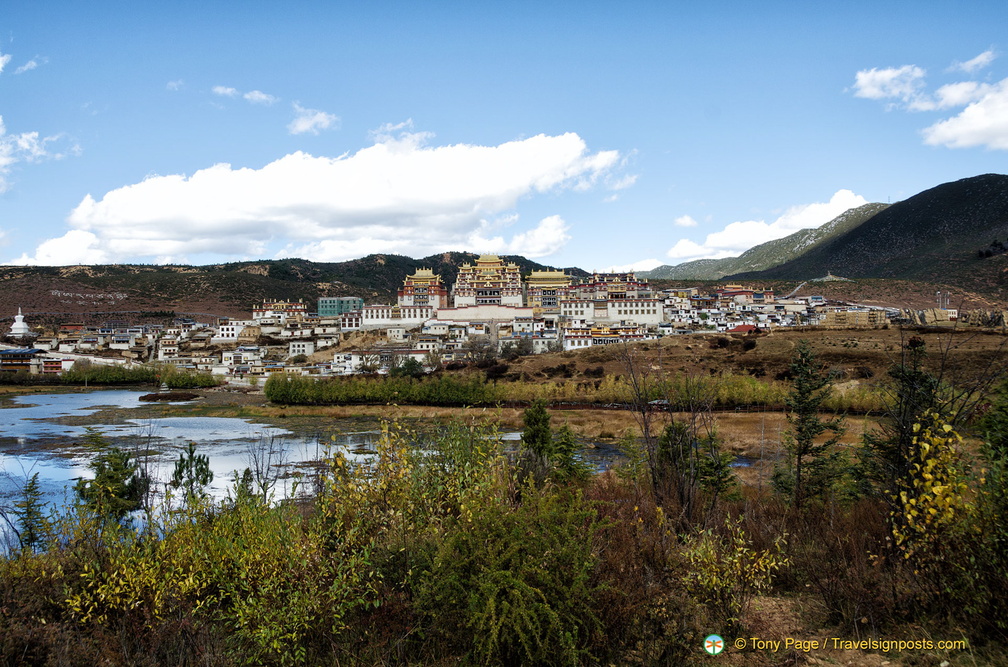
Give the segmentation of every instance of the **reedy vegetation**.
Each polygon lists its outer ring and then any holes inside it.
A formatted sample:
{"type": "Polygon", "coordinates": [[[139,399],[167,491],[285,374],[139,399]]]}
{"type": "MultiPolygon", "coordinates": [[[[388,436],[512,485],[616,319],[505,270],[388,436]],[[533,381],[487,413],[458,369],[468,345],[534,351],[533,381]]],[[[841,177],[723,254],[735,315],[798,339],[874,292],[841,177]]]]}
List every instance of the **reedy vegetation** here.
{"type": "MultiPolygon", "coordinates": [[[[352,376],[321,379],[297,375],[274,374],[265,384],[266,396],[274,403],[291,405],[408,404],[446,406],[491,406],[503,403],[570,402],[601,405],[616,404],[629,405],[642,398],[648,401],[667,400],[673,409],[688,409],[698,383],[710,396],[711,408],[728,409],[743,406],[759,406],[769,409],[784,409],[790,387],[787,382],[761,380],[747,375],[724,374],[713,377],[662,376],[649,386],[643,396],[638,396],[631,377],[609,375],[597,380],[548,381],[539,383],[515,381],[490,381],[480,372],[455,374],[436,374],[421,378],[386,376],[352,376]]],[[[881,410],[884,394],[877,388],[863,387],[840,394],[833,393],[822,403],[825,409],[865,413],[881,410]]]]}

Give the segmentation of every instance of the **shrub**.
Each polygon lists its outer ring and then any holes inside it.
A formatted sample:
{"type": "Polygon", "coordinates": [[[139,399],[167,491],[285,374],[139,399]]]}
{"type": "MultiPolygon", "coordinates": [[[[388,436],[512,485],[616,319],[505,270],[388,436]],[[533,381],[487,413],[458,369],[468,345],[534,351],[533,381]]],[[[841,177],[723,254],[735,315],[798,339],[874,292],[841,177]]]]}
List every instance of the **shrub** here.
{"type": "Polygon", "coordinates": [[[755,594],[769,589],[773,573],[789,562],[783,551],[785,541],[782,536],[777,539],[772,550],[755,551],[742,527],[741,520],[726,519],[724,535],[718,535],[711,530],[700,531],[694,535],[684,548],[691,567],[687,575],[688,588],[695,597],[707,604],[714,618],[736,629],[755,594]]]}
{"type": "Polygon", "coordinates": [[[584,494],[593,501],[600,520],[598,561],[594,569],[595,589],[593,608],[604,630],[596,644],[595,657],[602,664],[666,665],[689,664],[705,634],[710,631],[706,609],[686,592],[687,562],[663,513],[658,510],[643,486],[628,482],[609,472],[595,477],[587,486],[584,494]]]}
{"type": "Polygon", "coordinates": [[[523,503],[514,509],[498,501],[490,501],[474,514],[472,522],[453,525],[438,551],[431,570],[424,575],[416,593],[418,610],[433,639],[479,664],[580,664],[588,659],[588,643],[600,626],[592,608],[593,591],[591,574],[595,562],[591,545],[598,528],[593,511],[579,495],[567,496],[550,491],[527,490],[523,503]]]}

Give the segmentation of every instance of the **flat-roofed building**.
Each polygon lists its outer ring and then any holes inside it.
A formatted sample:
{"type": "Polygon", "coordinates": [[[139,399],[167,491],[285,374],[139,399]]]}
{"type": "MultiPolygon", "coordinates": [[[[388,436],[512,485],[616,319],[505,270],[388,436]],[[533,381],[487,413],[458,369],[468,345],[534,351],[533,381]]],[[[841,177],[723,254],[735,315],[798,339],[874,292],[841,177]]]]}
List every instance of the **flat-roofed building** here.
{"type": "Polygon", "coordinates": [[[370,329],[383,328],[391,326],[402,326],[411,327],[420,325],[427,320],[432,318],[434,313],[432,308],[428,306],[421,306],[401,307],[397,305],[373,305],[366,306],[361,313],[360,329],[370,329]]]}
{"type": "Polygon", "coordinates": [[[361,297],[346,296],[342,297],[321,297],[318,299],[317,310],[318,317],[337,317],[345,313],[358,312],[362,310],[364,306],[364,301],[361,297]]]}
{"type": "Polygon", "coordinates": [[[0,372],[41,372],[42,368],[41,355],[43,354],[43,350],[36,348],[18,348],[0,350],[0,372]]]}
{"type": "Polygon", "coordinates": [[[275,320],[281,324],[285,322],[289,319],[295,319],[299,320],[306,316],[308,311],[307,306],[301,299],[297,302],[278,300],[264,300],[262,304],[253,308],[253,320],[275,320]]]}
{"type": "Polygon", "coordinates": [[[256,326],[255,320],[243,320],[229,319],[220,323],[217,327],[216,332],[211,341],[212,344],[222,344],[237,343],[240,335],[248,327],[256,326]]]}
{"type": "Polygon", "coordinates": [[[314,341],[308,340],[304,340],[302,341],[292,341],[289,345],[289,356],[292,357],[299,355],[311,356],[315,351],[316,347],[314,341]]]}
{"type": "Polygon", "coordinates": [[[533,312],[531,308],[506,305],[490,305],[484,304],[482,305],[440,309],[437,314],[439,320],[458,322],[510,322],[517,318],[533,318],[533,312]]]}
{"type": "Polygon", "coordinates": [[[594,273],[591,277],[572,284],[566,291],[566,298],[574,300],[608,300],[652,298],[654,292],[646,279],[638,279],[632,271],[624,273],[594,273]]]}

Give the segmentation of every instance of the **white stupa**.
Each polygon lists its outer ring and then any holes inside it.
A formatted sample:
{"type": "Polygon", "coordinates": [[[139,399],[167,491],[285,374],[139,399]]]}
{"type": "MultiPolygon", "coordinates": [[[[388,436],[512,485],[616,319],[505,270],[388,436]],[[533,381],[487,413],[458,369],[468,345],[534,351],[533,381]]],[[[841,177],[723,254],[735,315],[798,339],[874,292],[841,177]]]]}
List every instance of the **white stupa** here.
{"type": "Polygon", "coordinates": [[[32,332],[29,326],[24,321],[24,317],[19,306],[18,314],[15,317],[15,321],[11,327],[10,334],[13,337],[27,337],[32,335],[32,332]]]}

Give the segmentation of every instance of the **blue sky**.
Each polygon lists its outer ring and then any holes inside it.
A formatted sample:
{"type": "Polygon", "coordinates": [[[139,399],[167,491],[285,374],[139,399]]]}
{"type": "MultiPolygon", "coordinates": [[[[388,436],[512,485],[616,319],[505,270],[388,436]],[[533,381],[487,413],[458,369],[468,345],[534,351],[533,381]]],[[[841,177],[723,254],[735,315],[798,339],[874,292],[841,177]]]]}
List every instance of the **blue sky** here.
{"type": "Polygon", "coordinates": [[[14,3],[0,11],[0,264],[205,263],[296,256],[334,262],[378,252],[423,256],[447,250],[522,254],[547,264],[588,268],[637,267],[738,254],[755,244],[827,221],[849,207],[868,201],[897,201],[938,184],[981,173],[1008,173],[1008,6],[1004,2],[940,3],[629,2],[227,3],[14,3]]]}

